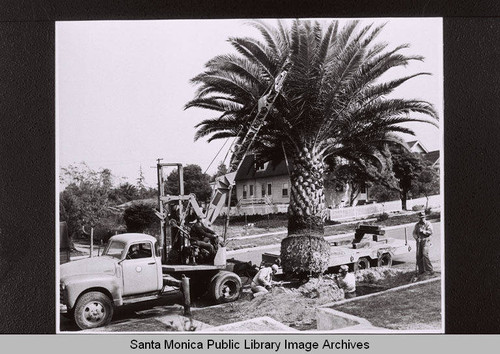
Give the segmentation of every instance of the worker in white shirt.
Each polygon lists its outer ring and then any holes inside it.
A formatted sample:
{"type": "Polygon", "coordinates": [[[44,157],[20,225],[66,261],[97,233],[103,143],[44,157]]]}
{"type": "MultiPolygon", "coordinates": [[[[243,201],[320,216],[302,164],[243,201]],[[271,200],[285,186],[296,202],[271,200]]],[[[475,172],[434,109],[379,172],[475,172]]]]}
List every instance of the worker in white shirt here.
{"type": "Polygon", "coordinates": [[[272,286],[272,275],[276,274],[279,268],[275,263],[270,267],[265,267],[259,270],[259,271],[254,277],[251,284],[251,289],[255,297],[268,293],[272,286]]]}
{"type": "Polygon", "coordinates": [[[336,277],[336,281],[340,289],[344,291],[345,298],[347,299],[352,298],[356,296],[356,281],[354,273],[349,273],[348,270],[349,269],[347,265],[341,265],[340,267],[338,276],[336,277]]]}

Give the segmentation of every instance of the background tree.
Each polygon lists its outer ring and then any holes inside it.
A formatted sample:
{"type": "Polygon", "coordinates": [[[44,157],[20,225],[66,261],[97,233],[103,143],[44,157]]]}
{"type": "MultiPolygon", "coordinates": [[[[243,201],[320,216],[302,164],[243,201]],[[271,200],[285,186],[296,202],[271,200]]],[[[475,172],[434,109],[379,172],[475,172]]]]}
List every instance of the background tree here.
{"type": "Polygon", "coordinates": [[[152,205],[145,203],[135,203],[129,207],[125,209],[123,214],[123,218],[126,224],[127,232],[136,232],[141,233],[145,232],[149,230],[153,231],[153,234],[156,235],[160,227],[159,220],[154,213],[152,205]]]}
{"type": "Polygon", "coordinates": [[[273,83],[287,59],[293,63],[282,90],[254,144],[254,152],[266,159],[276,159],[285,153],[291,167],[291,192],[288,213],[288,236],[281,243],[281,256],[284,273],[319,274],[327,268],[330,248],[324,238],[323,212],[325,208],[324,185],[325,159],[333,155],[349,159],[370,155],[392,137],[393,132],[414,133],[400,124],[407,122],[424,122],[436,124],[437,116],[431,104],[422,100],[387,98],[392,91],[408,80],[428,73],[417,73],[387,81],[381,80],[381,76],[393,68],[406,66],[413,60],[424,60],[421,56],[401,54],[409,46],[405,44],[389,49],[389,44],[373,42],[384,26],[360,26],[358,21],[349,22],[341,27],[335,20],[325,28],[318,22],[296,20],[289,28],[279,21],[274,28],[259,20],[251,23],[261,34],[263,41],[253,38],[229,38],[230,42],[239,54],[218,55],[206,63],[206,70],[191,80],[199,86],[196,95],[185,107],[198,107],[218,112],[218,117],[199,122],[195,139],[208,136],[208,140],[235,137],[240,144],[254,116],[259,100],[273,83]]]}
{"type": "Polygon", "coordinates": [[[221,161],[218,166],[217,169],[216,174],[215,172],[214,178],[217,177],[225,175],[228,173],[229,173],[229,171],[227,167],[223,161],[221,161]]]}
{"type": "MultiPolygon", "coordinates": [[[[184,193],[189,194],[194,193],[199,201],[206,202],[210,199],[212,190],[210,186],[210,176],[202,172],[202,170],[200,166],[193,164],[185,166],[183,170],[184,188],[184,193]]],[[[179,194],[178,177],[178,173],[176,169],[167,176],[166,185],[166,194],[179,194]]]]}
{"type": "Polygon", "coordinates": [[[140,166],[139,172],[139,176],[137,179],[137,188],[140,196],[144,195],[147,191],[147,189],[144,182],[145,180],[145,178],[142,170],[142,166],[140,166]]]}
{"type": "Polygon", "coordinates": [[[432,195],[439,194],[440,188],[439,174],[437,170],[427,164],[425,164],[422,170],[418,175],[412,186],[411,191],[413,195],[418,196],[423,195],[426,199],[426,204],[425,209],[428,210],[429,201],[429,197],[432,195]]]}
{"type": "Polygon", "coordinates": [[[327,163],[327,177],[329,181],[325,181],[325,187],[328,182],[343,185],[341,186],[349,185],[348,201],[351,207],[363,187],[367,188],[372,186],[375,182],[392,189],[397,188],[397,182],[392,171],[392,166],[391,155],[387,147],[371,156],[367,156],[364,160],[337,161],[330,159],[327,163]]]}
{"type": "Polygon", "coordinates": [[[391,147],[393,170],[395,176],[399,182],[399,191],[403,210],[407,210],[407,203],[408,194],[419,175],[425,167],[423,160],[418,153],[413,153],[402,147],[391,147]]]}
{"type": "Polygon", "coordinates": [[[377,183],[370,187],[370,198],[375,199],[378,203],[382,204],[383,209],[382,212],[383,214],[385,211],[385,204],[386,202],[399,199],[399,192],[395,189],[379,183],[377,183]]]}
{"type": "Polygon", "coordinates": [[[140,198],[140,194],[136,186],[133,185],[128,182],[125,182],[110,191],[109,197],[111,202],[116,205],[122,204],[140,198]]]}
{"type": "Polygon", "coordinates": [[[100,171],[94,171],[83,163],[79,165],[71,165],[61,170],[61,182],[67,186],[60,194],[60,202],[62,205],[63,216],[68,223],[68,231],[72,234],[81,229],[85,234],[89,234],[91,239],[91,243],[93,243],[94,230],[99,224],[102,219],[109,215],[110,211],[109,194],[112,187],[112,175],[110,169],[104,169],[100,171]],[[85,231],[85,227],[89,227],[90,231],[85,231]]]}

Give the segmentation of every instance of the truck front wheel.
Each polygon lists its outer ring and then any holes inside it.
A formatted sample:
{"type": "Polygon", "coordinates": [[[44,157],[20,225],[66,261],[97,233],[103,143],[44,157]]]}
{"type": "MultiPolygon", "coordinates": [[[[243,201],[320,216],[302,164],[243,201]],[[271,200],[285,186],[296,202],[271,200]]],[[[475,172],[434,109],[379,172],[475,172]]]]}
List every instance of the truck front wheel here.
{"type": "Polygon", "coordinates": [[[225,303],[234,301],[238,299],[240,295],[241,286],[241,281],[239,277],[235,274],[231,272],[225,271],[221,271],[214,277],[210,285],[210,294],[216,303],[225,303]]]}
{"type": "Polygon", "coordinates": [[[106,295],[100,292],[88,292],[80,297],[77,302],[74,311],[74,317],[76,323],[80,329],[87,329],[94,328],[106,325],[110,323],[113,313],[113,305],[111,299],[106,295]]]}

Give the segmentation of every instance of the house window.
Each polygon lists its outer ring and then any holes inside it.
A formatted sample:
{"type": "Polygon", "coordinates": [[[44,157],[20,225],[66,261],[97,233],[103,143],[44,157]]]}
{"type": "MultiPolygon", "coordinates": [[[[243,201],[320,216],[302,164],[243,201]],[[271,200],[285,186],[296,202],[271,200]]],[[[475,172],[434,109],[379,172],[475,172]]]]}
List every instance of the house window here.
{"type": "Polygon", "coordinates": [[[283,185],[282,194],[283,197],[288,197],[288,183],[284,183],[283,185]]]}
{"type": "Polygon", "coordinates": [[[267,195],[271,196],[272,194],[272,185],[273,184],[269,183],[267,185],[267,195]]]}
{"type": "Polygon", "coordinates": [[[265,168],[265,163],[263,162],[260,161],[256,162],[256,170],[259,171],[263,171],[265,168]]]}
{"type": "Polygon", "coordinates": [[[362,186],[361,184],[360,193],[365,194],[366,192],[366,186],[363,182],[362,186]]]}
{"type": "Polygon", "coordinates": [[[247,197],[247,185],[243,185],[243,199],[246,199],[247,197]]]}
{"type": "Polygon", "coordinates": [[[266,195],[266,185],[263,183],[261,186],[261,197],[265,197],[266,195]]]}
{"type": "Polygon", "coordinates": [[[249,188],[249,193],[250,197],[253,197],[254,195],[254,185],[250,185],[249,188]]]}

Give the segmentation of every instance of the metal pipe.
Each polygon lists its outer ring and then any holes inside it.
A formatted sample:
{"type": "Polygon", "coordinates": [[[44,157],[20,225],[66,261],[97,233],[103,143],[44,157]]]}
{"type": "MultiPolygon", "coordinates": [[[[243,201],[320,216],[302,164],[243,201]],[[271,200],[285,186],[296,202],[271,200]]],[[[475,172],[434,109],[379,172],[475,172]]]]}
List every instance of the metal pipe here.
{"type": "Polygon", "coordinates": [[[184,316],[186,316],[190,317],[191,315],[190,304],[191,306],[190,297],[190,279],[183,274],[181,279],[182,285],[181,289],[182,289],[184,301],[184,316]]]}

